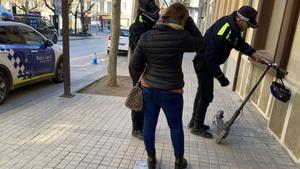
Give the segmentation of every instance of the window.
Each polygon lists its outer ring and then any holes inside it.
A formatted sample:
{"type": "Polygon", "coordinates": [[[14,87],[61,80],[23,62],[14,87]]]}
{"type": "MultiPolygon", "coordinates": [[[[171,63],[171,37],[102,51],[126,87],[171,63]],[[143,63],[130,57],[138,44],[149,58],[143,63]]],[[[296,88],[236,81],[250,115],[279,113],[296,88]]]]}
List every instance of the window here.
{"type": "Polygon", "coordinates": [[[107,2],[107,13],[111,13],[112,11],[112,3],[111,2],[107,2]]]}
{"type": "Polygon", "coordinates": [[[286,1],[279,0],[275,0],[273,9],[272,16],[270,19],[269,29],[266,41],[265,50],[269,51],[273,56],[275,53],[276,47],[278,40],[281,26],[284,12],[286,1]]]}
{"type": "Polygon", "coordinates": [[[38,34],[38,33],[31,29],[23,26],[18,27],[19,30],[21,35],[22,35],[26,43],[26,44],[31,45],[40,45],[44,44],[44,40],[45,41],[43,37],[38,34]]]}
{"type": "Polygon", "coordinates": [[[91,2],[89,0],[87,3],[87,9],[91,7],[91,2]]]}
{"type": "Polygon", "coordinates": [[[126,12],[127,4],[128,3],[124,2],[121,4],[121,12],[124,13],[126,12]]]}
{"type": "Polygon", "coordinates": [[[295,30],[295,26],[297,23],[299,13],[300,5],[297,0],[289,0],[285,1],[277,0],[272,1],[259,1],[258,18],[259,28],[254,31],[253,41],[253,46],[258,49],[266,50],[272,57],[268,59],[277,63],[281,68],[286,69],[288,58],[290,54],[291,47],[291,43],[294,35],[295,30]]]}
{"type": "Polygon", "coordinates": [[[104,2],[100,2],[100,13],[104,13],[104,2]]]}
{"type": "Polygon", "coordinates": [[[0,44],[21,44],[23,43],[19,35],[15,26],[1,26],[0,29],[0,44]]]}

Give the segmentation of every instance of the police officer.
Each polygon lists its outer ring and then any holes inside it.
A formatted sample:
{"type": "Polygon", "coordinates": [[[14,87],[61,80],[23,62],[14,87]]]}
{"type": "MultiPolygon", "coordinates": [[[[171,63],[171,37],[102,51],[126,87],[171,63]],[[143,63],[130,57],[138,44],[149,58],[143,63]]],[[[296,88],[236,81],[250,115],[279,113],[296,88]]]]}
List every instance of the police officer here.
{"type": "MultiPolygon", "coordinates": [[[[129,31],[129,45],[131,54],[133,54],[134,50],[137,45],[138,41],[143,33],[147,31],[152,29],[156,22],[159,18],[159,9],[155,4],[154,0],[139,0],[139,6],[137,15],[132,25],[130,26],[129,31]]],[[[137,112],[132,110],[131,117],[132,115],[132,136],[136,137],[142,140],[143,138],[142,132],[143,128],[143,112],[141,111],[137,112]]],[[[140,78],[130,77],[132,78],[133,86],[134,85],[136,85],[137,81],[133,79],[138,79],[140,78]]],[[[132,70],[129,69],[130,75],[132,75],[132,70]]]]}
{"type": "Polygon", "coordinates": [[[204,38],[204,46],[202,50],[198,52],[193,61],[198,80],[198,87],[196,96],[194,102],[193,115],[188,126],[192,129],[190,133],[207,138],[213,138],[212,134],[208,132],[209,126],[204,124],[205,117],[207,109],[213,98],[213,79],[215,78],[218,80],[222,87],[228,86],[230,82],[225,76],[219,67],[228,59],[230,52],[233,48],[249,56],[254,61],[262,61],[262,56],[257,53],[241,36],[241,32],[249,28],[257,28],[258,26],[256,21],[257,11],[250,6],[243,6],[238,11],[234,11],[231,15],[225,16],[216,21],[206,32],[204,38]]]}

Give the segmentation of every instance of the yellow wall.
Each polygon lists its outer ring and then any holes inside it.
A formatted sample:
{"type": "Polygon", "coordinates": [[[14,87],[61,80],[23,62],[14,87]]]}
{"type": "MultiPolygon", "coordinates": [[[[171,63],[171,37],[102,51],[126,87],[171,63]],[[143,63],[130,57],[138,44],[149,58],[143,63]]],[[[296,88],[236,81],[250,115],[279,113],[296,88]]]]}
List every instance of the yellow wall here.
{"type": "MultiPolygon", "coordinates": [[[[258,87],[251,99],[251,101],[268,121],[268,126],[270,130],[278,140],[288,151],[295,160],[296,161],[300,162],[300,114],[299,116],[300,104],[300,69],[298,68],[300,65],[300,50],[299,46],[300,42],[300,16],[298,21],[288,64],[287,68],[288,74],[284,80],[287,87],[291,89],[292,93],[292,98],[287,104],[279,101],[272,96],[269,91],[269,86],[275,78],[273,74],[269,73],[266,75],[262,82],[258,87]]],[[[245,97],[248,92],[262,72],[263,68],[250,63],[247,59],[247,57],[242,57],[237,84],[236,91],[241,97],[245,97]]],[[[281,26],[286,1],[276,0],[272,14],[269,32],[268,32],[265,50],[271,53],[274,53],[278,42],[278,38],[281,26]]],[[[236,52],[232,52],[230,57],[227,62],[231,65],[236,64],[236,52]]],[[[249,29],[247,32],[246,40],[249,44],[252,41],[253,29],[249,29]]],[[[257,9],[259,0],[253,0],[252,6],[257,9]]],[[[232,78],[231,71],[226,71],[226,76],[232,78]]],[[[247,4],[242,0],[239,1],[239,6],[247,4]]]]}
{"type": "Polygon", "coordinates": [[[297,26],[294,38],[293,44],[291,50],[291,52],[288,64],[287,71],[289,72],[286,78],[291,82],[298,85],[299,88],[300,76],[300,68],[299,70],[300,62],[300,50],[299,46],[300,42],[300,17],[299,17],[297,26]]]}

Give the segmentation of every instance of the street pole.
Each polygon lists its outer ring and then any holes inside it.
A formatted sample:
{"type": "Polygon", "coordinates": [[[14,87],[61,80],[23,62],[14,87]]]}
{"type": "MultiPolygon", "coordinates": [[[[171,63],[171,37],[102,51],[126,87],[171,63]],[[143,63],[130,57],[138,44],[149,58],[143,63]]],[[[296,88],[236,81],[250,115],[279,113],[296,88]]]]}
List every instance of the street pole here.
{"type": "Polygon", "coordinates": [[[29,0],[26,0],[25,3],[25,14],[29,14],[29,0]]]}
{"type": "MultiPolygon", "coordinates": [[[[63,63],[64,81],[64,94],[60,97],[70,98],[74,96],[75,95],[71,94],[70,73],[70,61],[69,36],[69,17],[68,10],[62,10],[63,26],[63,63]]],[[[68,9],[68,0],[62,0],[62,9],[68,9]]]]}

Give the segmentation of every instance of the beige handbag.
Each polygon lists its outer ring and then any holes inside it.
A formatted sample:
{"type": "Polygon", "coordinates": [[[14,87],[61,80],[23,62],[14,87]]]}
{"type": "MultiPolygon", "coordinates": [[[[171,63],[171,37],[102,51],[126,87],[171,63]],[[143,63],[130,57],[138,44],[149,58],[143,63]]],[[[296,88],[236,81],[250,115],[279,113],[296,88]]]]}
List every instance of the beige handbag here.
{"type": "Polygon", "coordinates": [[[143,93],[141,85],[141,80],[144,75],[146,68],[145,68],[142,74],[139,79],[138,83],[134,86],[131,89],[127,97],[126,96],[125,105],[126,107],[135,111],[141,111],[143,108],[143,93]]]}

